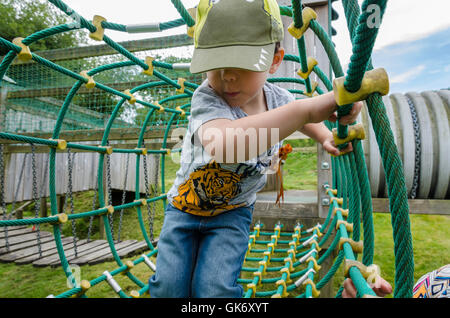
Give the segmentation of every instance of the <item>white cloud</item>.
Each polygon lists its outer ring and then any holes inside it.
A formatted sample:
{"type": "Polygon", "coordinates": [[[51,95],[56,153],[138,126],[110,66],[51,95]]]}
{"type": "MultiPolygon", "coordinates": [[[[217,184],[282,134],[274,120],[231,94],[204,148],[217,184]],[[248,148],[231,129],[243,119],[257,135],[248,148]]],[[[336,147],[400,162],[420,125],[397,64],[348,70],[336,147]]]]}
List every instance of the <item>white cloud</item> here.
{"type": "Polygon", "coordinates": [[[414,78],[416,77],[426,68],[425,65],[418,65],[418,66],[408,71],[394,76],[389,79],[389,82],[393,84],[401,83],[409,81],[414,78]]]}

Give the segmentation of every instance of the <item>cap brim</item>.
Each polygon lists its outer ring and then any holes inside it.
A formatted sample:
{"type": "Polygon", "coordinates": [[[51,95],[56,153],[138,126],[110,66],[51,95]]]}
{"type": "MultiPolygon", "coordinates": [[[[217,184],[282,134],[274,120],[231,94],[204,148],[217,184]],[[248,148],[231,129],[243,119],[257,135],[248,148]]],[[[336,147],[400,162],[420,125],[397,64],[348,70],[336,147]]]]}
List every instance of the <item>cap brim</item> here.
{"type": "Polygon", "coordinates": [[[201,73],[215,69],[230,68],[239,68],[258,72],[267,71],[272,64],[274,53],[275,43],[262,46],[246,46],[242,45],[211,48],[196,48],[194,51],[191,63],[190,70],[191,73],[201,73]]]}

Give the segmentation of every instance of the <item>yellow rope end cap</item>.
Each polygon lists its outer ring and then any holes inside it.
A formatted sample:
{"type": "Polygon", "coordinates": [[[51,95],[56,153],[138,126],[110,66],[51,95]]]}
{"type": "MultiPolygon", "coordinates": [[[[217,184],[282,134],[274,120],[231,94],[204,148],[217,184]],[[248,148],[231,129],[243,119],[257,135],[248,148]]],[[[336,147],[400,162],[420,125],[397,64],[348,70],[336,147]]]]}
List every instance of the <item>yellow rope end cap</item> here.
{"type": "Polygon", "coordinates": [[[341,77],[334,79],[333,84],[333,89],[335,97],[336,103],[339,106],[355,103],[355,102],[367,99],[368,96],[374,93],[379,93],[383,96],[389,94],[389,80],[388,75],[384,68],[380,68],[368,71],[367,71],[364,76],[359,90],[355,92],[348,92],[344,85],[345,81],[345,77],[341,77]]]}
{"type": "Polygon", "coordinates": [[[86,88],[90,89],[94,88],[96,84],[94,80],[93,81],[93,77],[88,75],[88,71],[85,70],[80,72],[80,75],[87,79],[87,83],[85,83],[86,88]]]}

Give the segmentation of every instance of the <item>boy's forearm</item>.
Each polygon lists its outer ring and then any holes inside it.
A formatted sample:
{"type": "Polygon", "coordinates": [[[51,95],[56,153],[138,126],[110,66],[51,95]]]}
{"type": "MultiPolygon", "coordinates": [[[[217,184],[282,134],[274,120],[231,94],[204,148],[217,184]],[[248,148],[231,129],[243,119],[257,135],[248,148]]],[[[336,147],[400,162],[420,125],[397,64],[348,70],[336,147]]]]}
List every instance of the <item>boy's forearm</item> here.
{"type": "Polygon", "coordinates": [[[205,124],[207,130],[208,127],[220,130],[219,139],[214,134],[214,143],[210,149],[213,156],[227,158],[226,162],[237,162],[246,161],[255,157],[298,130],[302,131],[306,129],[305,133],[320,142],[325,138],[326,127],[319,123],[326,119],[334,112],[336,107],[333,94],[329,93],[309,99],[296,100],[273,110],[231,121],[229,120],[224,120],[218,125],[215,123],[205,124]]]}
{"type": "Polygon", "coordinates": [[[299,131],[320,143],[323,144],[323,143],[331,133],[326,126],[322,123],[310,123],[305,125],[304,124],[303,128],[299,129],[299,131]]]}

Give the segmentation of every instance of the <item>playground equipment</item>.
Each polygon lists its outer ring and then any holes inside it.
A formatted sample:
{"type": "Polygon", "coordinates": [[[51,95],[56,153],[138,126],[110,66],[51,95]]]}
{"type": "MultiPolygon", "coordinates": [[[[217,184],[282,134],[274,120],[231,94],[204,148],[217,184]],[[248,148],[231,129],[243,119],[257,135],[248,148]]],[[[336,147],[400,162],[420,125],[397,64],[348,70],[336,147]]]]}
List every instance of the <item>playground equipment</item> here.
{"type": "MultiPolygon", "coordinates": [[[[159,70],[182,70],[186,65],[159,62],[150,56],[140,59],[128,50],[110,39],[104,32],[109,29],[125,32],[162,30],[186,24],[190,35],[195,22],[179,0],[171,0],[182,18],[171,22],[136,26],[127,26],[110,22],[97,15],[91,22],[80,16],[60,0],[48,1],[79,21],[79,25],[68,24],[57,26],[11,42],[0,37],[0,44],[10,50],[0,65],[0,78],[3,78],[14,59],[33,61],[75,80],[61,105],[50,138],[40,138],[9,132],[0,132],[0,139],[31,144],[33,154],[37,145],[49,148],[48,173],[51,216],[26,219],[6,219],[6,212],[0,223],[6,242],[8,228],[26,225],[52,224],[54,239],[64,273],[73,283],[73,288],[55,297],[88,296],[89,289],[106,280],[120,297],[141,297],[148,291],[148,285],[132,275],[133,267],[145,262],[152,271],[156,265],[149,259],[158,253],[143,222],[142,210],[157,200],[165,200],[164,175],[164,159],[170,152],[168,145],[169,132],[178,119],[185,120],[189,113],[189,99],[198,84],[182,78],[172,79],[159,70]],[[94,216],[101,216],[112,256],[119,268],[90,281],[75,282],[61,239],[60,224],[94,216]],[[79,72],[74,72],[30,51],[29,45],[40,38],[75,29],[88,29],[91,38],[102,41],[125,57],[125,61],[115,62],[79,72]],[[97,189],[99,207],[90,211],[70,214],[62,213],[57,201],[56,179],[59,173],[56,166],[57,153],[68,149],[94,153],[98,156],[97,189]],[[85,89],[100,90],[118,98],[106,123],[99,146],[80,142],[69,142],[61,136],[65,118],[69,116],[73,100],[85,89]],[[146,188],[145,197],[141,197],[139,178],[135,178],[135,201],[113,206],[111,196],[104,195],[105,189],[111,189],[108,179],[108,161],[117,153],[135,156],[135,176],[139,176],[142,168],[146,174],[145,161],[149,153],[161,157],[161,194],[157,195],[146,188]],[[123,263],[117,251],[110,224],[110,216],[122,210],[136,208],[142,234],[150,251],[133,261],[123,263]],[[140,123],[138,142],[133,149],[120,147],[120,143],[111,144],[110,134],[115,123],[120,123],[119,113],[128,105],[142,105],[147,112],[140,123]],[[102,72],[116,71],[136,65],[152,81],[120,90],[100,82],[102,72]],[[160,149],[147,149],[144,138],[151,123],[162,114],[166,115],[160,149]],[[145,90],[169,85],[177,93],[158,99],[146,99],[145,90]],[[129,295],[122,290],[113,277],[119,273],[123,273],[139,287],[129,295]],[[173,100],[179,103],[168,106],[173,100]]],[[[239,282],[247,288],[244,297],[285,297],[292,291],[304,285],[304,292],[296,297],[318,297],[321,289],[332,277],[344,261],[346,275],[354,281],[359,297],[376,296],[368,285],[379,272],[373,261],[373,235],[371,190],[361,142],[363,130],[358,125],[344,126],[327,122],[327,127],[334,132],[336,144],[353,143],[354,152],[331,158],[332,183],[323,185],[323,190],[331,198],[325,222],[308,229],[299,224],[292,233],[282,232],[282,224],[277,224],[272,232],[264,232],[262,224],[256,223],[250,239],[246,262],[257,262],[257,267],[244,266],[243,272],[252,272],[252,278],[240,278],[239,282]],[[317,282],[317,274],[323,261],[331,257],[335,248],[338,254],[330,270],[317,282]],[[261,283],[275,283],[275,288],[268,291],[258,291],[261,283]],[[267,272],[277,273],[274,278],[264,278],[267,272]],[[328,249],[321,256],[320,251],[326,244],[328,249]],[[357,261],[357,253],[362,253],[362,262],[357,261]],[[263,249],[256,248],[255,244],[266,245],[263,249]],[[271,240],[263,240],[262,236],[269,236],[271,240]],[[359,240],[363,230],[364,241],[359,240]],[[282,266],[270,266],[278,262],[282,266]]],[[[297,44],[298,55],[287,54],[285,60],[300,65],[299,78],[270,78],[274,82],[294,82],[304,86],[304,90],[292,89],[293,93],[308,96],[322,94],[324,90],[335,90],[339,105],[338,116],[343,116],[350,111],[352,103],[360,99],[365,99],[386,176],[394,238],[396,272],[394,297],[411,297],[413,284],[413,255],[409,222],[408,195],[401,161],[395,142],[382,96],[387,94],[388,78],[381,68],[374,71],[369,58],[379,29],[367,27],[367,7],[371,4],[379,5],[383,16],[387,0],[365,0],[361,9],[356,0],[342,1],[353,45],[353,54],[347,75],[343,71],[330,38],[332,30],[326,31],[315,19],[314,11],[307,7],[303,8],[301,1],[292,0],[292,6],[282,5],[279,10],[285,17],[291,17],[292,24],[289,29],[297,44]],[[325,74],[314,59],[306,56],[304,31],[312,30],[320,40],[328,56],[335,80],[325,74]],[[379,85],[370,85],[370,78],[379,80],[379,85]],[[312,73],[320,79],[320,84],[311,80],[312,73]]],[[[79,116],[94,116],[77,108],[79,116]]],[[[2,207],[7,201],[2,197],[2,207]]]]}

